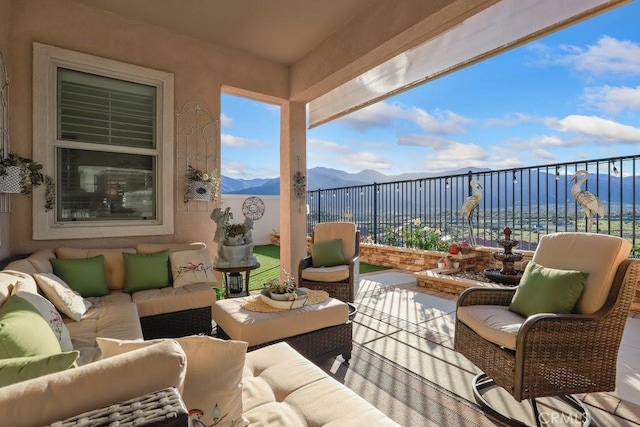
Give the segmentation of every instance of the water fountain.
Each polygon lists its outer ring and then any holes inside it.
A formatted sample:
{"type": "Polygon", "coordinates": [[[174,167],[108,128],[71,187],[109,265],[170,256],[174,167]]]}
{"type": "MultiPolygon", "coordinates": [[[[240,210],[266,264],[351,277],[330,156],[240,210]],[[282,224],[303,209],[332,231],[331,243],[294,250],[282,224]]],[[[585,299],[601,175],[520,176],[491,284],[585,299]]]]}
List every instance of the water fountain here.
{"type": "Polygon", "coordinates": [[[504,252],[494,252],[493,257],[497,260],[502,262],[503,266],[501,269],[497,268],[490,268],[483,270],[486,277],[495,282],[511,286],[515,286],[518,285],[523,273],[522,269],[517,271],[514,267],[514,263],[522,260],[523,255],[518,253],[512,253],[512,249],[518,245],[519,241],[511,239],[512,230],[508,226],[504,230],[505,239],[497,239],[497,243],[504,248],[504,252]]]}

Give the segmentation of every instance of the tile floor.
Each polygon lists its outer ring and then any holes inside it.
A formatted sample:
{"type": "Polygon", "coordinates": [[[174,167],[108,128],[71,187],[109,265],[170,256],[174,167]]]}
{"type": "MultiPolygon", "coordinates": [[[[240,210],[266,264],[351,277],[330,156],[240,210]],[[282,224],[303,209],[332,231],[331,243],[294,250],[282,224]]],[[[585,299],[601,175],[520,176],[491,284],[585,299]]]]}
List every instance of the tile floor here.
{"type": "MultiPolygon", "coordinates": [[[[455,297],[448,294],[431,292],[417,286],[414,275],[399,271],[384,271],[360,276],[360,290],[356,303],[359,309],[354,326],[354,341],[386,357],[420,375],[442,386],[461,397],[474,402],[470,382],[479,370],[463,356],[453,350],[455,297]]],[[[640,426],[640,314],[633,314],[629,319],[624,333],[619,356],[617,387],[614,393],[596,393],[584,396],[584,401],[591,405],[594,418],[600,426],[640,426]]],[[[514,402],[505,404],[504,410],[529,418],[529,407],[514,402]]]]}

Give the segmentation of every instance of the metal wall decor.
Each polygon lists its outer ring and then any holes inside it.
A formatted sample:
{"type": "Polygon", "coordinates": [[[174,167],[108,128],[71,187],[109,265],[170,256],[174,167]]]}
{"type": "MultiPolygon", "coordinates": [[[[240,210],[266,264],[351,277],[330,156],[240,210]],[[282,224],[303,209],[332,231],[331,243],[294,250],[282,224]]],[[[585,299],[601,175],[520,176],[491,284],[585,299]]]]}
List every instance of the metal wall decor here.
{"type": "Polygon", "coordinates": [[[206,103],[199,101],[188,101],[177,114],[177,120],[176,131],[177,135],[176,156],[176,162],[177,188],[182,189],[179,202],[175,204],[177,211],[190,213],[211,212],[212,204],[218,200],[220,188],[220,177],[216,155],[218,151],[219,137],[219,119],[215,119],[206,103]],[[199,180],[193,180],[194,172],[203,178],[199,180]],[[195,200],[201,203],[188,203],[195,200]]]}
{"type": "Polygon", "coordinates": [[[294,195],[298,199],[306,198],[306,176],[301,173],[300,166],[300,159],[297,155],[298,167],[298,171],[296,171],[293,177],[294,195]]]}
{"type": "Polygon", "coordinates": [[[254,220],[254,221],[260,219],[264,215],[265,209],[265,205],[262,199],[256,196],[246,198],[242,206],[242,211],[245,217],[254,220]]]}

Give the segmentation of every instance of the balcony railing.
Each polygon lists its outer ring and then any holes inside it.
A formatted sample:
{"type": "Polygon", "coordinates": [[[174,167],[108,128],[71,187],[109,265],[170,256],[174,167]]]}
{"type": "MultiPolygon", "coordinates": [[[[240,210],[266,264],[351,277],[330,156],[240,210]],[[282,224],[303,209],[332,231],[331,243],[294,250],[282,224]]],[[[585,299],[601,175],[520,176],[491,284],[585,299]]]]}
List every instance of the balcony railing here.
{"type": "MultiPolygon", "coordinates": [[[[512,238],[520,240],[519,249],[534,250],[541,236],[548,233],[563,231],[587,231],[587,223],[582,207],[577,204],[571,192],[573,185],[571,181],[576,171],[587,170],[590,176],[581,188],[594,194],[601,200],[605,211],[603,217],[593,216],[590,231],[619,236],[630,240],[634,247],[633,256],[637,256],[640,248],[638,224],[640,193],[637,167],[640,156],[619,157],[494,171],[470,171],[465,174],[441,176],[405,181],[399,181],[307,191],[307,202],[309,206],[308,225],[309,234],[317,222],[336,221],[352,221],[357,224],[363,238],[376,243],[389,243],[403,231],[436,230],[443,238],[458,241],[470,241],[469,226],[461,211],[464,202],[474,191],[469,185],[471,180],[477,180],[481,185],[482,199],[472,215],[476,244],[496,247],[495,241],[502,236],[504,227],[510,227],[513,232],[512,238]]],[[[407,242],[396,242],[401,246],[407,242]]]]}

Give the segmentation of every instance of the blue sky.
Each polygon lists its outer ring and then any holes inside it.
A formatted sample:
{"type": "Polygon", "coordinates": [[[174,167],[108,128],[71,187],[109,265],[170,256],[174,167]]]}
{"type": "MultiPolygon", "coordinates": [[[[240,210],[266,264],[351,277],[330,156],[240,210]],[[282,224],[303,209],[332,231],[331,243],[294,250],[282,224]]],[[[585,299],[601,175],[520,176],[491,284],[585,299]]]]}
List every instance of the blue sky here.
{"type": "MultiPolygon", "coordinates": [[[[636,0],[602,15],[390,98],[307,132],[307,167],[329,167],[353,173],[366,169],[374,169],[387,175],[411,172],[437,172],[469,167],[483,167],[498,169],[620,156],[640,153],[640,1],[636,0]]],[[[279,107],[229,95],[222,95],[222,174],[235,178],[272,178],[279,176],[279,107]]]]}

